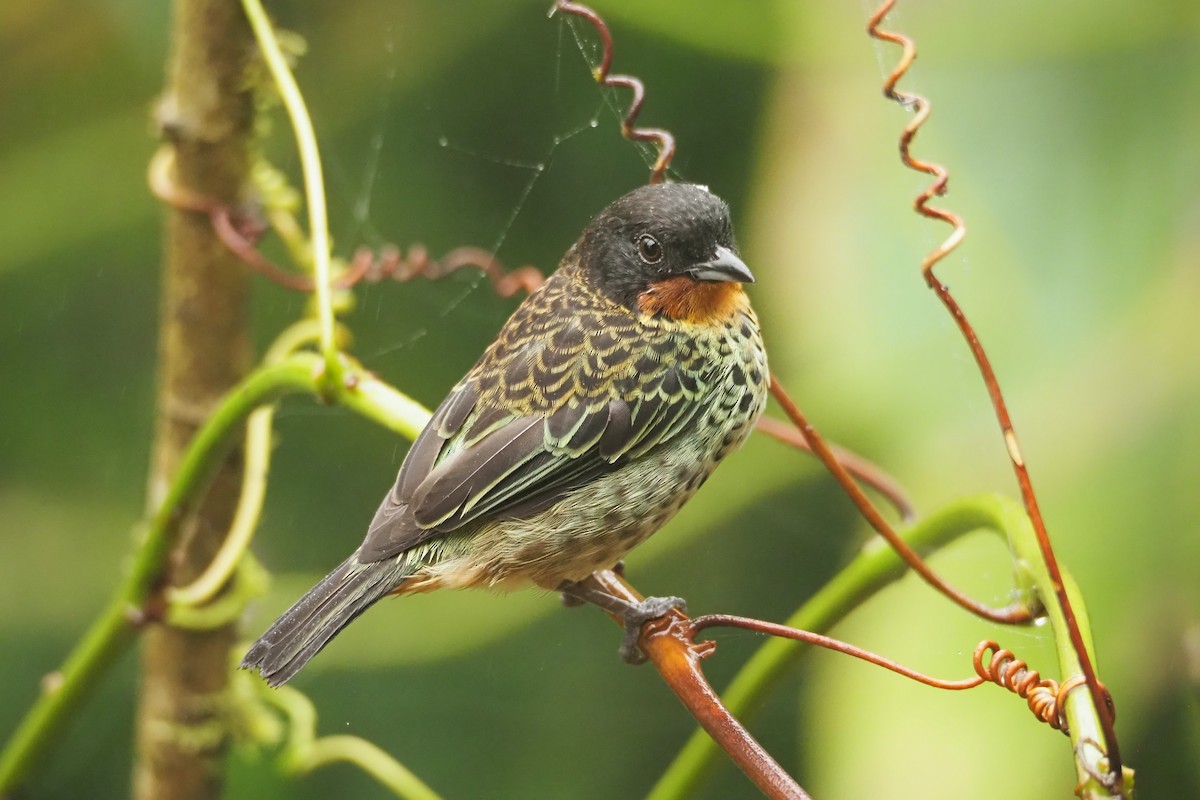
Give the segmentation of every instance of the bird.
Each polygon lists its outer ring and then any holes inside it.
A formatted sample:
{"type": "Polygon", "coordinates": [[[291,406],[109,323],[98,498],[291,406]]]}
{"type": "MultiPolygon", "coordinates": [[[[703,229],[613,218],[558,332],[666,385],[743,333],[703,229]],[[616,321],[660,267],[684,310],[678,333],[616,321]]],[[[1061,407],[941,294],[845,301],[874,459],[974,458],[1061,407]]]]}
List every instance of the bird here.
{"type": "Polygon", "coordinates": [[[627,629],[620,653],[629,661],[645,660],[635,646],[640,624],[684,603],[677,597],[650,597],[638,604],[617,600],[581,583],[595,571],[617,565],[630,550],[664,525],[709,477],[716,465],[745,441],[766,404],[769,376],[761,329],[743,286],[756,280],[737,252],[728,205],[704,186],[667,181],[641,186],[611,203],[593,218],[550,277],[521,303],[473,367],[450,391],[406,454],[394,484],[378,508],[359,547],[270,626],[245,654],[241,667],[258,670],[271,686],[285,684],[344,628],[382,597],[450,588],[483,587],[506,590],[535,586],[623,613],[627,629]]]}

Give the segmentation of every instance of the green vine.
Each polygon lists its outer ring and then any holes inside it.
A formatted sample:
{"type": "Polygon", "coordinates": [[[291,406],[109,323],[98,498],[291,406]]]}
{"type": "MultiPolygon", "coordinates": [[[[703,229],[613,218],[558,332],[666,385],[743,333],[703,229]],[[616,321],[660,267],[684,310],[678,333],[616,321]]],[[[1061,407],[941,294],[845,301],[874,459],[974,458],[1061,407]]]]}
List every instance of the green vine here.
{"type": "Polygon", "coordinates": [[[315,732],[317,717],[314,705],[304,694],[288,686],[268,690],[262,682],[250,677],[258,684],[260,695],[265,702],[282,712],[286,716],[288,734],[277,762],[281,771],[287,775],[300,776],[333,763],[343,762],[355,765],[374,778],[397,796],[409,800],[440,800],[438,795],[409,770],[372,742],[353,735],[333,735],[317,737],[315,732]]]}

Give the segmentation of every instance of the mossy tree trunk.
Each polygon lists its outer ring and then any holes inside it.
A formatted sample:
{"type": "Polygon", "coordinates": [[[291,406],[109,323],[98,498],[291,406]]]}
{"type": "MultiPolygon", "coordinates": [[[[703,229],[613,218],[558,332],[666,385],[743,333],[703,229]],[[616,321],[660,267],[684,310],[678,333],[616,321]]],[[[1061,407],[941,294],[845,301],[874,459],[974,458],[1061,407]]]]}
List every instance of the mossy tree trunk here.
{"type": "MultiPolygon", "coordinates": [[[[149,503],[158,506],[186,445],[216,401],[244,374],[250,363],[247,311],[248,280],[246,271],[215,236],[208,215],[171,208],[166,213],[159,348],[156,431],[149,484],[149,503]]],[[[234,206],[247,178],[254,104],[244,78],[255,45],[238,0],[176,0],[166,90],[157,112],[162,134],[175,152],[174,182],[193,192],[234,206]]],[[[229,736],[226,709],[226,687],[236,630],[232,623],[214,630],[188,631],[156,623],[144,636],[133,795],[140,800],[196,800],[221,795],[223,758],[229,736]]],[[[220,544],[235,509],[241,474],[239,449],[226,459],[196,510],[181,523],[179,543],[162,583],[185,584],[201,571],[220,544]]]]}

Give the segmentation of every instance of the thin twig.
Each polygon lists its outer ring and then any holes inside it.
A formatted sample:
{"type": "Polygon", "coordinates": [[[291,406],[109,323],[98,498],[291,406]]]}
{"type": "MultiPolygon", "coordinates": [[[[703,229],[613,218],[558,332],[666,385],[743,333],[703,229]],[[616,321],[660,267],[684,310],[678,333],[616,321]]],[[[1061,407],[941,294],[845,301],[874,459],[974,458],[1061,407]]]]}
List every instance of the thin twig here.
{"type": "MultiPolygon", "coordinates": [[[[332,288],[342,290],[351,288],[363,281],[374,283],[390,278],[398,282],[405,282],[419,276],[435,280],[466,267],[477,268],[489,278],[497,295],[507,298],[521,292],[531,292],[544,282],[544,275],[530,264],[509,271],[491,252],[478,247],[462,246],[449,251],[440,258],[433,258],[423,244],[415,243],[404,254],[397,245],[386,245],[377,253],[366,247],[358,248],[345,270],[332,279],[332,288]]],[[[266,230],[256,218],[244,209],[235,210],[215,198],[203,196],[174,182],[171,173],[173,150],[165,145],[151,159],[147,176],[148,187],[157,198],[176,208],[208,215],[214,230],[221,242],[245,264],[277,285],[295,291],[310,293],[316,291],[317,283],[312,277],[287,270],[265,257],[256,247],[266,230]]],[[[273,225],[290,219],[290,214],[270,214],[273,225]]],[[[294,223],[290,222],[286,225],[289,231],[294,223]]]]}
{"type": "MultiPolygon", "coordinates": [[[[911,523],[916,517],[914,506],[899,482],[880,467],[857,453],[832,443],[830,448],[836,458],[852,476],[874,489],[890,503],[899,515],[903,523],[911,523]]],[[[811,454],[813,449],[808,442],[794,426],[765,415],[760,417],[756,425],[757,430],[779,441],[811,454]]]]}
{"type": "Polygon", "coordinates": [[[931,687],[946,690],[956,691],[974,688],[983,684],[986,678],[980,676],[959,680],[945,680],[932,677],[877,654],[825,635],[751,618],[724,614],[712,614],[691,619],[689,626],[689,634],[693,639],[695,634],[705,629],[715,627],[734,627],[776,637],[784,638],[820,647],[865,661],[931,687]]]}
{"type": "Polygon", "coordinates": [[[882,516],[788,394],[776,377],[772,376],[770,391],[799,430],[814,452],[822,461],[868,522],[926,582],[965,609],[983,618],[999,623],[1013,624],[1026,622],[1033,618],[1030,609],[1019,600],[1003,608],[993,608],[970,597],[945,581],[925,563],[918,553],[905,542],[882,516]]]}

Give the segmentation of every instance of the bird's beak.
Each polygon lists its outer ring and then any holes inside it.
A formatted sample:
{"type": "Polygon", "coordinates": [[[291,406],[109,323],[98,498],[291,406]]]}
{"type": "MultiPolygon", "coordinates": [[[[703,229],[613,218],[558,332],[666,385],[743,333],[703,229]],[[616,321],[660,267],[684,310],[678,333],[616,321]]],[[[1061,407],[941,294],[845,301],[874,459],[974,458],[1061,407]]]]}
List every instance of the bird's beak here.
{"type": "Polygon", "coordinates": [[[723,246],[717,246],[714,256],[710,260],[694,265],[687,273],[697,280],[708,281],[732,281],[748,283],[756,282],[754,276],[742,260],[729,249],[723,246]]]}

